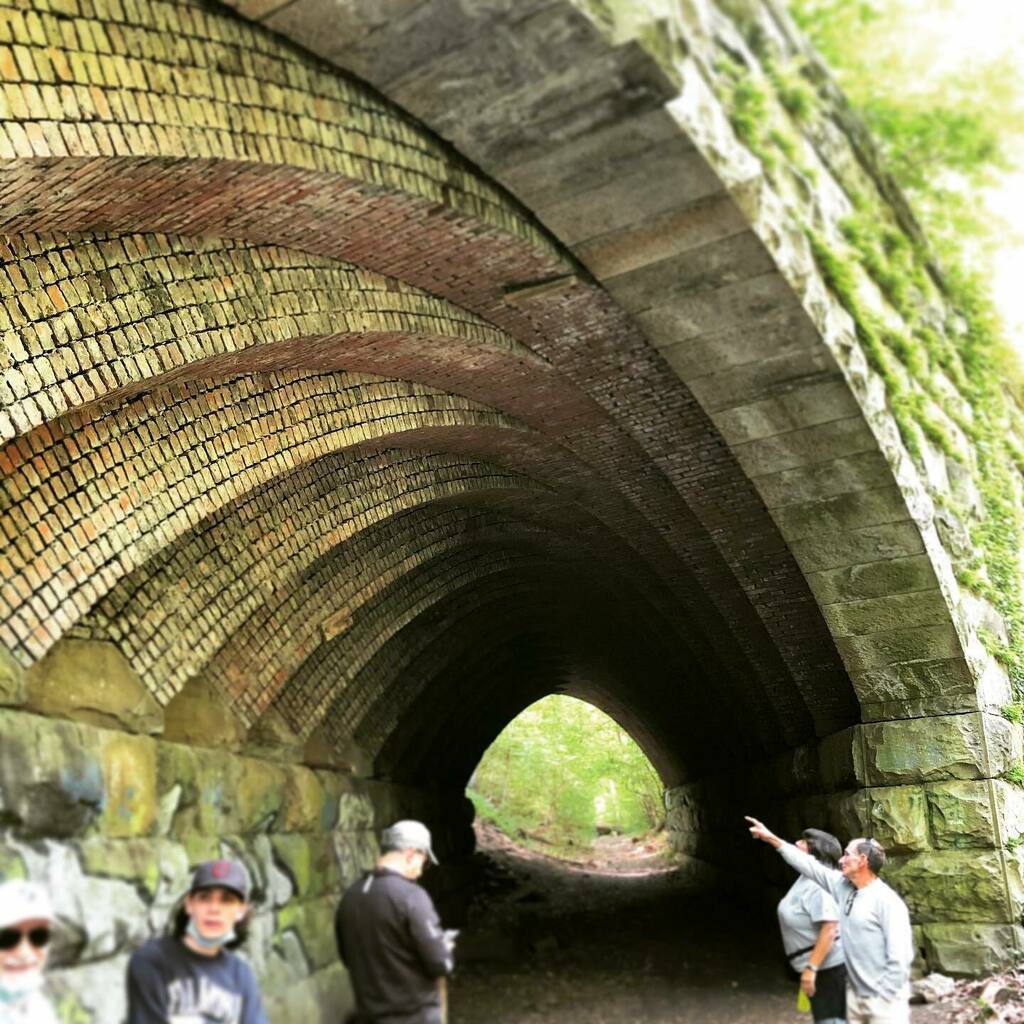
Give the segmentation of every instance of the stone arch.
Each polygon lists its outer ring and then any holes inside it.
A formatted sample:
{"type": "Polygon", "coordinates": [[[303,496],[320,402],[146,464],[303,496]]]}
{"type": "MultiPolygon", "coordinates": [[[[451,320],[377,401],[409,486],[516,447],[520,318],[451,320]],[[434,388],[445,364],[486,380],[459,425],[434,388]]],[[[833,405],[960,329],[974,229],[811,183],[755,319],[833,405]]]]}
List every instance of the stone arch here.
{"type": "MultiPolygon", "coordinates": [[[[175,865],[229,837],[269,880],[279,858],[314,856],[334,883],[369,853],[369,826],[400,808],[435,817],[452,836],[465,825],[450,787],[528,695],[554,688],[593,695],[644,738],[668,779],[675,842],[691,857],[714,861],[744,797],[788,819],[822,814],[833,827],[891,837],[935,965],[950,965],[979,934],[990,949],[1020,948],[1021,866],[1004,849],[1015,805],[1001,773],[1021,752],[1021,737],[993,713],[1008,693],[1005,676],[983,651],[932,519],[932,507],[852,328],[823,283],[795,207],[761,178],[756,160],[731,131],[712,78],[718,45],[747,50],[721,9],[689,0],[677,16],[637,0],[623,20],[603,6],[561,0],[460,8],[441,52],[423,52],[417,32],[375,31],[373,0],[351,0],[344,23],[325,24],[312,0],[278,9],[145,0],[108,16],[12,12],[22,103],[0,122],[3,270],[0,530],[3,534],[0,701],[31,708],[47,654],[71,642],[134,699],[171,696],[213,666],[234,712],[287,718],[274,756],[217,760],[218,732],[196,733],[195,748],[93,728],[79,706],[45,710],[71,723],[5,715],[3,741],[61,751],[52,779],[0,780],[18,827],[16,856],[33,858],[33,784],[63,794],[61,779],[83,780],[60,833],[85,863],[87,828],[98,827],[101,859],[123,840],[168,844],[175,865]],[[327,480],[352,465],[351,492],[407,491],[401,476],[375,483],[375,464],[417,459],[425,478],[395,514],[331,505],[331,529],[288,547],[289,522],[307,495],[328,513],[327,480]],[[172,577],[210,542],[221,560],[194,604],[196,667],[178,675],[155,635],[174,628],[172,577]],[[294,625],[326,593],[364,595],[360,652],[346,651],[344,613],[326,633],[294,625]],[[332,757],[350,734],[373,750],[385,781],[342,778],[332,757]],[[977,865],[978,901],[965,911],[930,881],[977,865]],[[424,551],[426,568],[401,566],[413,528],[468,532],[424,551]],[[683,684],[724,736],[697,727],[675,703],[683,684]],[[643,679],[629,659],[631,636],[664,656],[643,679]],[[969,829],[941,813],[953,798],[973,808],[969,829]],[[287,617],[304,571],[324,578],[287,617]],[[458,717],[468,695],[482,711],[474,724],[458,717]],[[351,667],[359,694],[331,686],[351,667]],[[408,786],[436,771],[438,793],[408,786]],[[358,585],[386,565],[387,586],[358,585]],[[265,27],[320,53],[317,61],[265,27]],[[275,647],[277,624],[298,634],[275,647]],[[491,658],[494,678],[473,688],[491,658]],[[280,595],[261,576],[283,575],[280,595]]],[[[274,977],[304,978],[327,896],[296,884],[272,909],[275,926],[300,919],[303,950],[274,977]]],[[[398,0],[413,21],[439,10],[433,0],[398,0]]],[[[822,195],[842,192],[822,164],[822,195]]],[[[112,926],[95,949],[125,942],[112,926]]]]}

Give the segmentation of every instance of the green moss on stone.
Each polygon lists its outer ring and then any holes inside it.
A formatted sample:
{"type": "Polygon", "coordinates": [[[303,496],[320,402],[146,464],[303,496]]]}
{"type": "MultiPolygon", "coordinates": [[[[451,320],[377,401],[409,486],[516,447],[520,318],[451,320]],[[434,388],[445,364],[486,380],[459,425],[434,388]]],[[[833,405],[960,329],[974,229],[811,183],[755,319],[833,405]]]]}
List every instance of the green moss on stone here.
{"type": "Polygon", "coordinates": [[[773,170],[777,162],[775,155],[771,150],[766,132],[766,126],[769,120],[768,101],[768,94],[761,84],[751,75],[736,81],[731,93],[730,119],[738,138],[756,155],[760,158],[767,171],[773,170]]]}
{"type": "Polygon", "coordinates": [[[335,944],[333,926],[334,909],[332,900],[319,899],[305,901],[292,898],[276,915],[276,933],[280,934],[291,929],[299,938],[309,960],[315,968],[325,967],[335,962],[337,955],[335,944]]]}
{"type": "Polygon", "coordinates": [[[780,103],[798,123],[807,123],[816,111],[818,106],[816,94],[801,73],[798,65],[794,64],[783,66],[769,64],[766,69],[780,103]]]}
{"type": "Polygon", "coordinates": [[[1018,724],[1024,724],[1024,701],[1017,701],[1005,706],[1001,709],[1003,717],[1012,722],[1018,724]]]}
{"type": "Polygon", "coordinates": [[[61,1024],[93,1024],[92,1014],[84,1007],[75,995],[66,992],[57,997],[55,1009],[57,1017],[61,1024]]]}
{"type": "Polygon", "coordinates": [[[854,199],[858,212],[843,222],[842,230],[861,268],[872,278],[910,329],[908,334],[889,328],[860,302],[856,267],[813,231],[808,232],[815,258],[826,282],[855,320],[857,334],[870,364],[884,379],[893,413],[908,451],[920,462],[922,437],[952,460],[964,459],[947,426],[931,413],[929,399],[944,409],[947,397],[936,386],[930,365],[938,365],[971,405],[973,421],[947,408],[947,414],[973,443],[978,465],[978,484],[986,514],[972,527],[972,539],[983,556],[977,564],[958,571],[959,582],[992,601],[1008,625],[1010,643],[988,643],[989,650],[1007,669],[1016,692],[1024,695],[1024,603],[1018,554],[1024,544],[1024,514],[1020,476],[1024,454],[1008,435],[1009,401],[1007,382],[1012,386],[1020,371],[1002,339],[992,308],[980,284],[964,275],[951,272],[947,282],[948,298],[967,325],[958,345],[933,328],[920,322],[919,301],[932,293],[921,255],[908,240],[883,220],[862,195],[854,199]],[[890,357],[894,357],[918,386],[909,388],[895,372],[890,357]]]}
{"type": "Polygon", "coordinates": [[[28,879],[27,867],[22,856],[15,851],[0,845],[0,881],[7,881],[13,879],[28,879]]]}

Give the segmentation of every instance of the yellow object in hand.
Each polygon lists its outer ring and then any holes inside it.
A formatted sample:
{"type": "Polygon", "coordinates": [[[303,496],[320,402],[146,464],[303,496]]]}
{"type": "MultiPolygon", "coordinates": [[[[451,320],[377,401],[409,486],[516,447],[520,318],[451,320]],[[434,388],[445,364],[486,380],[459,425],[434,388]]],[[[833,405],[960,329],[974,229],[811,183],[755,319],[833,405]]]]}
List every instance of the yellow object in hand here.
{"type": "Polygon", "coordinates": [[[798,1012],[806,1013],[811,1011],[811,1004],[809,998],[801,987],[798,993],[797,1006],[798,1012]]]}

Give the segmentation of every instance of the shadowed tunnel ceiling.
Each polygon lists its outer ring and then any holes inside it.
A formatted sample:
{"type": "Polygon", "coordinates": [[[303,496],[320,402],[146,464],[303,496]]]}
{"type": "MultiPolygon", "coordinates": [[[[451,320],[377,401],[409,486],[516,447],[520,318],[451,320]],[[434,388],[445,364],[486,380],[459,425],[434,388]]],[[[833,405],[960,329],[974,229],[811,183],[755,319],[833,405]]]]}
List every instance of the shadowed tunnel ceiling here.
{"type": "MultiPolygon", "coordinates": [[[[519,201],[377,93],[250,24],[186,4],[201,50],[176,37],[172,62],[132,58],[147,80],[145,111],[133,124],[122,87],[88,81],[88,62],[70,64],[62,130],[26,134],[30,151],[4,161],[0,177],[7,300],[2,522],[7,535],[0,639],[28,666],[66,636],[113,641],[162,703],[196,679],[210,683],[249,725],[274,708],[300,736],[320,727],[338,743],[356,741],[384,778],[462,783],[489,742],[527,704],[552,690],[584,697],[612,714],[638,738],[668,783],[828,735],[859,718],[853,687],[816,600],[751,475],[753,440],[727,440],[683,378],[701,378],[701,354],[736,346],[727,362],[751,380],[764,362],[752,339],[817,363],[815,386],[841,387],[810,326],[712,172],[680,141],[679,176],[661,183],[678,204],[680,250],[664,258],[663,286],[691,310],[676,326],[695,363],[685,375],[643,332],[644,314],[657,315],[659,288],[621,274],[615,295],[519,201]],[[181,110],[189,96],[206,97],[187,117],[181,110]],[[757,282],[745,297],[735,297],[736,281],[757,282]]],[[[144,53],[160,29],[146,6],[112,43],[144,53]]],[[[859,438],[848,451],[873,457],[848,398],[836,400],[833,421],[859,438]]],[[[792,461],[767,462],[782,491],[792,461]]]]}

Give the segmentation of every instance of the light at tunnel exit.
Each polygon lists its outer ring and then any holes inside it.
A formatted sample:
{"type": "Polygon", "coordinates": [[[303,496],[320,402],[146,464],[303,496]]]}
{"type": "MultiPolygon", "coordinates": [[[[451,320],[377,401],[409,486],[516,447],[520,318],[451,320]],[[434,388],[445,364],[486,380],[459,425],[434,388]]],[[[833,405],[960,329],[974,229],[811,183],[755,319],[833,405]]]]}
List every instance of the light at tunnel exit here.
{"type": "Polygon", "coordinates": [[[654,767],[631,736],[604,712],[584,700],[552,694],[530,705],[511,721],[486,751],[469,782],[467,792],[476,809],[478,822],[488,823],[518,843],[554,856],[579,857],[604,836],[621,836],[634,840],[659,834],[664,828],[664,787],[654,767]]]}

